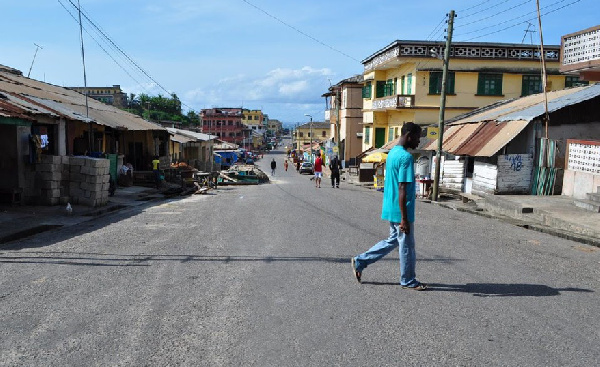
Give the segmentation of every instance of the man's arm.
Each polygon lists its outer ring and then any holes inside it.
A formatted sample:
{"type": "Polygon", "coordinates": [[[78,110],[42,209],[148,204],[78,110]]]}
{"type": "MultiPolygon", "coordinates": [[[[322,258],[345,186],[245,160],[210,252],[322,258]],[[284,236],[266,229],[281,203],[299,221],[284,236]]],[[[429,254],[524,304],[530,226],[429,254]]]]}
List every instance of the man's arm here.
{"type": "Polygon", "coordinates": [[[399,204],[402,216],[400,227],[401,232],[408,234],[410,230],[410,226],[406,216],[408,215],[407,208],[407,189],[408,183],[404,182],[399,182],[399,204]]]}

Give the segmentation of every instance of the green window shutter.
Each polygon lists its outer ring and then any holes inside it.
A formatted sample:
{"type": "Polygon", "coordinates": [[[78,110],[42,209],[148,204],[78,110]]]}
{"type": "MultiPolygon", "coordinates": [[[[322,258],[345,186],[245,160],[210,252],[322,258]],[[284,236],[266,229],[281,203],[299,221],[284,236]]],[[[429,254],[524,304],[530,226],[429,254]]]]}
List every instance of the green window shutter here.
{"type": "Polygon", "coordinates": [[[453,72],[448,72],[447,78],[446,91],[447,94],[455,94],[455,73],[453,72]]]}
{"type": "Polygon", "coordinates": [[[405,93],[409,95],[412,94],[412,74],[410,73],[408,74],[407,75],[407,93],[405,93]]]}
{"type": "Polygon", "coordinates": [[[385,88],[386,82],[384,81],[377,81],[376,84],[376,98],[380,98],[385,96],[385,88]]]}
{"type": "Polygon", "coordinates": [[[392,79],[388,79],[386,82],[384,92],[384,96],[391,96],[394,94],[394,90],[393,81],[392,79]]]}
{"type": "Polygon", "coordinates": [[[371,82],[367,82],[367,83],[364,87],[363,85],[362,97],[370,99],[371,98],[372,88],[371,82]]]}
{"type": "Polygon", "coordinates": [[[440,94],[441,90],[442,72],[430,72],[429,81],[429,94],[440,94]]]}
{"type": "Polygon", "coordinates": [[[364,139],[364,143],[369,144],[370,142],[370,127],[368,126],[365,127],[364,139]]]}
{"type": "Polygon", "coordinates": [[[401,79],[401,83],[400,94],[405,94],[405,76],[402,76],[401,79]]]}
{"type": "Polygon", "coordinates": [[[477,94],[479,95],[483,95],[485,94],[485,90],[486,74],[482,74],[480,73],[478,77],[477,94]]]}

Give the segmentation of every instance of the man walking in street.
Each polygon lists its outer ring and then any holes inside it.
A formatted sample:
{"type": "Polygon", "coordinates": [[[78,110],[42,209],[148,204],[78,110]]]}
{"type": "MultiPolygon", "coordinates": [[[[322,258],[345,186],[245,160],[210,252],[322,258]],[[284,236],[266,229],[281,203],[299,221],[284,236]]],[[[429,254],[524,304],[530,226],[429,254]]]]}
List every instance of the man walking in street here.
{"type": "Polygon", "coordinates": [[[271,165],[271,175],[274,176],[275,174],[276,167],[276,163],[275,158],[273,158],[270,165],[271,165]]]}
{"type": "Polygon", "coordinates": [[[400,284],[403,288],[421,291],[427,289],[427,285],[418,281],[415,273],[416,261],[415,243],[414,236],[415,178],[413,157],[406,149],[415,149],[420,143],[421,127],[411,122],[402,125],[400,142],[389,152],[386,162],[386,170],[381,219],[389,221],[390,229],[389,238],[379,242],[366,252],[350,259],[355,279],[360,283],[363,270],[369,265],[380,259],[399,246],[400,266],[400,284]]]}
{"type": "Polygon", "coordinates": [[[339,188],[340,176],[341,163],[336,154],[330,162],[331,178],[332,187],[339,188]]]}
{"type": "Polygon", "coordinates": [[[315,179],[315,184],[317,188],[321,188],[321,182],[323,174],[322,170],[323,168],[323,162],[321,158],[320,152],[317,152],[315,161],[314,165],[315,179]]]}

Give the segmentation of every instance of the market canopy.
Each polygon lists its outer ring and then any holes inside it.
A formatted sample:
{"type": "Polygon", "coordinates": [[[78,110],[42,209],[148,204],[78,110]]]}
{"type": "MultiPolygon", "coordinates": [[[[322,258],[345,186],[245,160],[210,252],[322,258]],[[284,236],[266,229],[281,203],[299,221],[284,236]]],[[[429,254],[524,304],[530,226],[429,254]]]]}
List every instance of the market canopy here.
{"type": "Polygon", "coordinates": [[[363,163],[380,163],[384,162],[387,158],[387,153],[381,152],[374,152],[369,154],[365,157],[362,160],[363,163]]]}

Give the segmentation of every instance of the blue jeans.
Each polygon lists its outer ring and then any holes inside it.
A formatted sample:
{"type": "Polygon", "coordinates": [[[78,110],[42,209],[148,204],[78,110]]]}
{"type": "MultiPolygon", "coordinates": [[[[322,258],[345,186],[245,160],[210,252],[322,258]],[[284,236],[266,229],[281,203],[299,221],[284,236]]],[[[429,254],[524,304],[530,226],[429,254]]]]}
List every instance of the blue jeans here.
{"type": "Polygon", "coordinates": [[[416,262],[416,258],[414,234],[414,223],[410,223],[410,230],[408,235],[400,231],[400,224],[396,223],[390,222],[390,233],[388,239],[380,241],[367,251],[359,255],[355,258],[356,270],[360,272],[369,265],[377,261],[399,246],[400,270],[400,285],[410,287],[418,285],[415,273],[416,262]]]}

